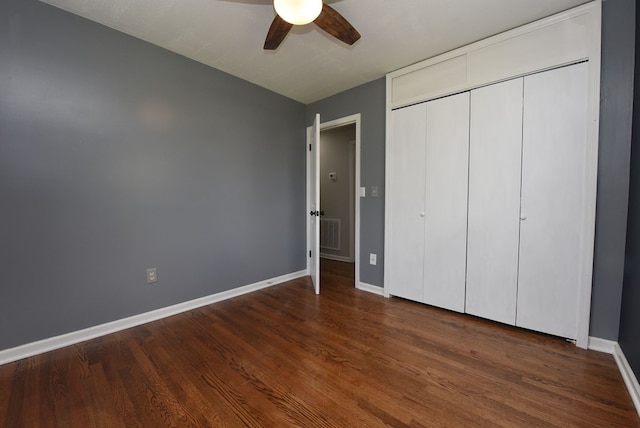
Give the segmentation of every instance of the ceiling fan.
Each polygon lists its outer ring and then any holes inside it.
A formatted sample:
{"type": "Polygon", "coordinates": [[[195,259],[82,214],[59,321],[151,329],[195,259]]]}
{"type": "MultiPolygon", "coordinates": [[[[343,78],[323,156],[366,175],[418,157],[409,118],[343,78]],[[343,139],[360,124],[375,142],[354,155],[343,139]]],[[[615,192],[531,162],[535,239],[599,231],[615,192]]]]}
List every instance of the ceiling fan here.
{"type": "Polygon", "coordinates": [[[273,0],[276,15],[269,29],[264,45],[264,50],[276,50],[294,25],[303,25],[313,22],[319,27],[334,37],[349,45],[353,45],[361,36],[355,28],[339,13],[334,9],[326,4],[321,0],[273,0]]]}

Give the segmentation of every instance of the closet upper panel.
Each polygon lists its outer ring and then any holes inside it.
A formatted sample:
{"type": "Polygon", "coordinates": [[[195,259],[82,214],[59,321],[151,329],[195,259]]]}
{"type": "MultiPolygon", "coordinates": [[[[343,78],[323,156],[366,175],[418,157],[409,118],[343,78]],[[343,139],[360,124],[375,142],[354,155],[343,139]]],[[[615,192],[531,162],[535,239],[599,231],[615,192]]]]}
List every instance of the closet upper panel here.
{"type": "Polygon", "coordinates": [[[591,59],[597,46],[592,41],[592,33],[600,31],[600,24],[596,19],[599,14],[593,12],[600,5],[594,2],[548,18],[506,32],[402,69],[387,75],[388,107],[393,109],[433,99],[508,79],[521,76],[543,70],[591,59]]]}

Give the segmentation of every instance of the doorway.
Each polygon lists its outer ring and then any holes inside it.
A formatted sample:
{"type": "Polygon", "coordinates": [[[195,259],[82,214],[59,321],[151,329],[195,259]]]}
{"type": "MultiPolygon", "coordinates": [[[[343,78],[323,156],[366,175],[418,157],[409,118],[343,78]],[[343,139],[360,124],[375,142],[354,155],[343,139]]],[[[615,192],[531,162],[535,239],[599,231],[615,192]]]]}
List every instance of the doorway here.
{"type": "MultiPolygon", "coordinates": [[[[318,248],[320,257],[320,269],[323,265],[335,268],[336,263],[349,264],[348,269],[353,271],[352,285],[357,288],[359,283],[360,225],[360,205],[359,201],[360,177],[360,113],[343,118],[320,124],[319,165],[320,200],[320,236],[318,248]]],[[[308,188],[307,201],[313,198],[308,188]]],[[[310,222],[307,229],[312,227],[310,222]]],[[[310,171],[310,164],[306,170],[310,171]]]]}
{"type": "Polygon", "coordinates": [[[320,130],[320,136],[321,143],[320,150],[320,191],[321,213],[325,213],[320,217],[320,266],[321,278],[327,278],[336,272],[350,273],[351,283],[355,280],[355,199],[354,191],[355,187],[355,123],[320,130]]]}

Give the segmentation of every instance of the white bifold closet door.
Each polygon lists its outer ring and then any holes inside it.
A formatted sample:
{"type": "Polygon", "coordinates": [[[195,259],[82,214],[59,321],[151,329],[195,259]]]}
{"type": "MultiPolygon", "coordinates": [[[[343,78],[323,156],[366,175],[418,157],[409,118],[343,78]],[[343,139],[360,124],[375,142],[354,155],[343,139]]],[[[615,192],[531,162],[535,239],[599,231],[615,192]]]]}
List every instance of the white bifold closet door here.
{"type": "Polygon", "coordinates": [[[390,157],[390,180],[393,185],[390,193],[389,232],[388,274],[390,294],[460,312],[464,312],[467,217],[469,108],[469,92],[460,94],[392,111],[391,121],[392,151],[390,157]]]}
{"type": "Polygon", "coordinates": [[[516,306],[518,279],[518,251],[519,243],[523,86],[523,79],[519,78],[471,91],[471,110],[468,227],[466,305],[466,312],[481,317],[513,325],[516,321],[516,306]]]}
{"type": "Polygon", "coordinates": [[[391,120],[391,134],[393,138],[393,151],[390,157],[390,179],[394,190],[387,195],[393,211],[387,214],[390,218],[389,227],[389,242],[390,252],[386,256],[389,262],[390,294],[422,303],[424,291],[423,283],[424,261],[424,235],[425,225],[424,221],[425,170],[426,134],[426,103],[392,111],[391,120]]]}
{"type": "Polygon", "coordinates": [[[522,186],[518,289],[516,325],[567,338],[577,338],[577,314],[580,274],[583,269],[580,260],[582,246],[594,244],[581,241],[584,221],[584,206],[587,117],[587,80],[588,74],[587,63],[583,63],[524,77],[524,96],[522,186]]]}
{"type": "Polygon", "coordinates": [[[469,91],[459,94],[427,102],[427,112],[425,222],[424,236],[425,246],[424,273],[424,303],[464,313],[465,305],[465,281],[466,259],[469,144],[469,91]]]}

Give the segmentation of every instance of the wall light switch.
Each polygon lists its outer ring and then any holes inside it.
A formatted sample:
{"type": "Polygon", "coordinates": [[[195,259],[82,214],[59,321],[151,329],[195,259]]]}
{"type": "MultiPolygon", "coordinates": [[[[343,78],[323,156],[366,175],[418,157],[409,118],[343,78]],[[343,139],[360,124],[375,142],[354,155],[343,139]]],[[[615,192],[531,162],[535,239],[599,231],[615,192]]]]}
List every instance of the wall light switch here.
{"type": "Polygon", "coordinates": [[[372,265],[376,265],[377,263],[377,255],[373,253],[370,253],[370,264],[372,265]]]}
{"type": "Polygon", "coordinates": [[[360,187],[360,197],[366,197],[366,187],[360,187]]]}
{"type": "Polygon", "coordinates": [[[151,268],[146,270],[147,276],[147,284],[156,283],[157,281],[157,268],[151,268]]]}
{"type": "Polygon", "coordinates": [[[376,186],[372,186],[371,189],[371,197],[373,198],[377,198],[378,196],[378,187],[376,186]]]}

